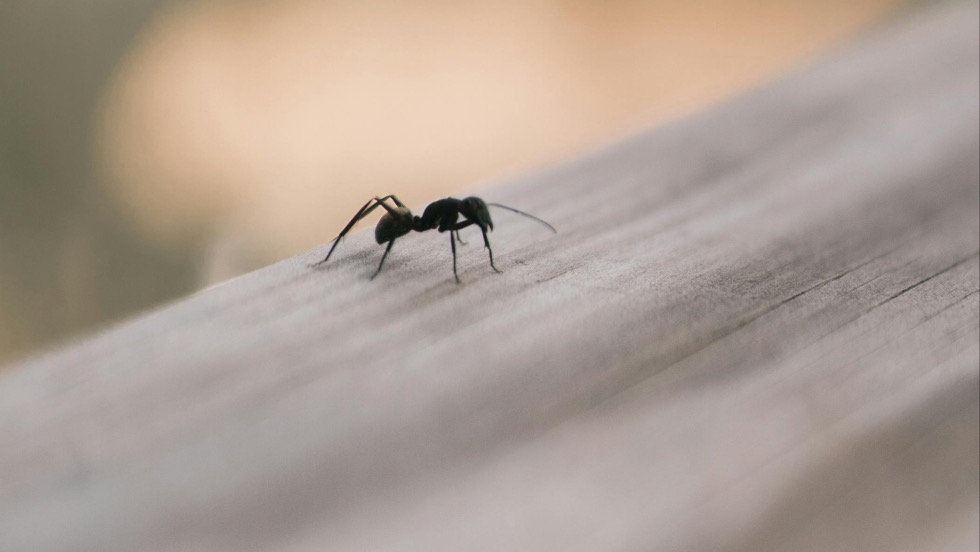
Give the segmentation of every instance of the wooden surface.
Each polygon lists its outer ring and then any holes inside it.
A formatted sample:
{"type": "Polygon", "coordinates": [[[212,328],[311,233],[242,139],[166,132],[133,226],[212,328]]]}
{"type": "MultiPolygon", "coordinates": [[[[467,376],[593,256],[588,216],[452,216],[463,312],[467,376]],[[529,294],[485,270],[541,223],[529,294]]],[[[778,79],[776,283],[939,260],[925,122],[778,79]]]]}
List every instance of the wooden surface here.
{"type": "Polygon", "coordinates": [[[980,464],[980,312],[977,5],[955,2],[909,14],[784,80],[702,115],[656,129],[564,166],[478,193],[539,215],[559,228],[558,236],[507,212],[497,212],[493,242],[503,274],[491,273],[477,235],[465,231],[460,263],[462,285],[453,284],[447,235],[415,234],[398,242],[381,277],[368,281],[381,253],[368,229],[343,242],[327,270],[307,269],[327,246],[232,281],[0,374],[0,551],[249,550],[977,550],[980,464]]]}

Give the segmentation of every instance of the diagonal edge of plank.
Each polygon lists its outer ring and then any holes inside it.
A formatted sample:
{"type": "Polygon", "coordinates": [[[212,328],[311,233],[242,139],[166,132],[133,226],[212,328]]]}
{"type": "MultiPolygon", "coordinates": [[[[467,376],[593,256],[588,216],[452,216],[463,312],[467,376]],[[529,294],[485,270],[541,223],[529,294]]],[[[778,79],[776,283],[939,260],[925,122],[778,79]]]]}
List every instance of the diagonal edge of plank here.
{"type": "Polygon", "coordinates": [[[501,211],[491,237],[503,275],[491,272],[477,237],[460,250],[461,286],[453,282],[446,234],[425,233],[400,240],[378,279],[368,279],[382,253],[367,230],[344,241],[326,270],[307,269],[324,247],[232,281],[0,374],[0,550],[700,550],[955,549],[973,545],[977,536],[980,240],[978,6],[955,2],[911,14],[803,71],[708,112],[652,131],[556,168],[478,194],[538,215],[559,227],[558,236],[501,211]]]}

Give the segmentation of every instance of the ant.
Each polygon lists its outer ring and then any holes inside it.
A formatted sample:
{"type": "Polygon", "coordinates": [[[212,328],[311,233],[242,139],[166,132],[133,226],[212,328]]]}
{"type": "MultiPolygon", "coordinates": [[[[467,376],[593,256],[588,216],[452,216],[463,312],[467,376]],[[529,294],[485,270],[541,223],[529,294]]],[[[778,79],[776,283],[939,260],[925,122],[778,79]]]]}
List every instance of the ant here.
{"type": "Polygon", "coordinates": [[[315,267],[327,262],[341,240],[352,228],[356,223],[367,216],[379,206],[387,211],[378,222],[375,231],[375,238],[378,245],[388,243],[377,269],[371,277],[372,281],[380,272],[384,263],[396,240],[412,231],[421,232],[438,228],[439,233],[450,231],[450,240],[453,257],[453,271],[456,282],[460,283],[457,271],[456,242],[466,245],[459,236],[459,230],[475,224],[480,228],[493,271],[501,272],[494,264],[493,255],[487,234],[488,230],[493,230],[493,224],[489,212],[488,206],[501,208],[532,219],[546,226],[553,232],[558,233],[550,224],[534,216],[510,207],[495,203],[487,203],[477,197],[468,197],[461,200],[450,197],[434,201],[426,207],[421,217],[414,215],[394,194],[383,197],[374,197],[361,208],[333,241],[333,245],[324,259],[310,266],[315,267]],[[465,220],[459,221],[460,215],[465,220]],[[389,200],[395,204],[390,206],[389,200]]]}

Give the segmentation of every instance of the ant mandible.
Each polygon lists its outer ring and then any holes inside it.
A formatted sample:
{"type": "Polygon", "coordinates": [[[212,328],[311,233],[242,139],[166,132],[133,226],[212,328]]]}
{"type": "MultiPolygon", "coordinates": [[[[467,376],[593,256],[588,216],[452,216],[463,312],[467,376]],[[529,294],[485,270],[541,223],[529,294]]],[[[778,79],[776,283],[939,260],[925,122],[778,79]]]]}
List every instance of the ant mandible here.
{"type": "Polygon", "coordinates": [[[436,229],[441,233],[449,230],[453,261],[453,270],[456,283],[460,282],[457,272],[456,242],[465,245],[458,235],[459,230],[475,224],[480,228],[493,271],[501,272],[494,264],[493,255],[487,234],[488,230],[493,230],[493,223],[490,216],[488,206],[498,207],[532,219],[546,226],[553,232],[558,233],[550,224],[534,216],[510,207],[495,203],[487,203],[477,197],[468,197],[461,200],[451,197],[437,200],[426,207],[421,217],[414,215],[394,194],[383,197],[376,197],[367,202],[355,215],[334,240],[332,246],[324,259],[310,266],[315,267],[327,262],[341,240],[353,227],[356,223],[367,216],[379,206],[387,211],[378,222],[375,231],[375,238],[378,244],[388,243],[377,269],[371,277],[373,280],[380,272],[384,263],[396,240],[412,231],[421,232],[436,229]],[[465,220],[459,221],[461,215],[465,220]],[[389,200],[395,204],[390,206],[389,200]]]}

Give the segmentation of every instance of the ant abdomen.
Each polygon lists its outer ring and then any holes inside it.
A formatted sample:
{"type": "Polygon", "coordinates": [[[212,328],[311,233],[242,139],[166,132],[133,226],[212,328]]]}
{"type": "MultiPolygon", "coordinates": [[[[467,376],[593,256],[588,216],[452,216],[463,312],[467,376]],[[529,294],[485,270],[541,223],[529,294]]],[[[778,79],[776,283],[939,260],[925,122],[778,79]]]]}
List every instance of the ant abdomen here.
{"type": "Polygon", "coordinates": [[[375,229],[375,239],[378,244],[383,244],[405,235],[413,230],[415,226],[413,215],[409,209],[401,207],[396,207],[391,211],[384,214],[379,221],[375,229]]]}

